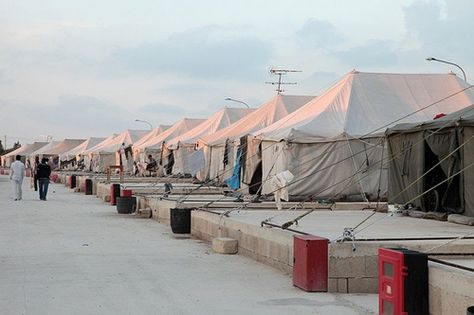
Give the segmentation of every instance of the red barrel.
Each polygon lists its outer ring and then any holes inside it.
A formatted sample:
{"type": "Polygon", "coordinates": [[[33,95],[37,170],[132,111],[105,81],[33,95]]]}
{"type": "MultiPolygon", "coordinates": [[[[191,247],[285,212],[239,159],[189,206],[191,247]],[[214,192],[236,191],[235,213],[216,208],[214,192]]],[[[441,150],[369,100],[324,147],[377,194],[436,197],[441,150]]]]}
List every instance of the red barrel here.
{"type": "Polygon", "coordinates": [[[110,201],[111,205],[116,205],[116,197],[119,197],[120,195],[120,184],[112,184],[110,187],[110,201]]]}
{"type": "Polygon", "coordinates": [[[122,189],[120,195],[120,197],[132,197],[132,190],[130,189],[122,189]]]}

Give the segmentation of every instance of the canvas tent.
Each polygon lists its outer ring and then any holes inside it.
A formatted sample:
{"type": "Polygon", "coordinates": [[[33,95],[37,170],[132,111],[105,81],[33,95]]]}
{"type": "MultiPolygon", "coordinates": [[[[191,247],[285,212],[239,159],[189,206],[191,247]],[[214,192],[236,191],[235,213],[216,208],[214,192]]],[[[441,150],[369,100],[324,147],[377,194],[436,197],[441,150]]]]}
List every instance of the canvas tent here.
{"type": "Polygon", "coordinates": [[[472,103],[474,99],[471,91],[463,90],[468,84],[452,74],[408,74],[364,73],[352,71],[324,93],[298,110],[282,124],[267,127],[259,132],[262,140],[263,179],[263,193],[270,193],[274,190],[269,180],[276,174],[288,170],[294,175],[294,180],[288,187],[290,196],[296,199],[304,199],[310,196],[314,197],[344,199],[359,196],[363,200],[378,198],[379,194],[386,196],[387,186],[387,170],[379,163],[386,152],[384,132],[387,127],[392,126],[400,119],[404,122],[414,122],[427,120],[442,112],[449,113],[460,109],[472,103]]]}
{"type": "MultiPolygon", "coordinates": [[[[192,129],[205,121],[204,119],[199,119],[183,118],[177,122],[169,128],[163,132],[152,138],[138,145],[134,146],[134,155],[136,160],[139,159],[143,162],[149,154],[153,155],[157,159],[158,159],[161,165],[163,165],[163,160],[167,160],[167,156],[162,156],[162,149],[165,143],[170,140],[192,129]]],[[[168,174],[171,170],[170,168],[168,174]]]]}
{"type": "Polygon", "coordinates": [[[45,145],[38,149],[33,152],[30,152],[28,156],[27,157],[27,162],[28,164],[33,165],[36,156],[38,156],[40,160],[44,157],[50,158],[49,151],[56,146],[59,142],[60,141],[50,141],[45,145]]]}
{"type": "Polygon", "coordinates": [[[195,175],[198,170],[204,168],[204,156],[201,151],[196,151],[196,146],[199,139],[206,136],[211,135],[241,119],[254,111],[254,109],[244,108],[229,108],[225,107],[215,113],[206,120],[194,128],[174,138],[166,143],[166,149],[173,152],[175,162],[172,171],[173,174],[191,174],[195,175]]]}
{"type": "Polygon", "coordinates": [[[401,204],[411,203],[425,211],[440,211],[454,213],[462,213],[468,216],[474,217],[474,166],[472,167],[474,160],[474,104],[458,111],[438,119],[416,124],[400,124],[395,126],[387,131],[388,152],[390,158],[388,184],[389,202],[401,204]]]}
{"type": "Polygon", "coordinates": [[[89,138],[81,143],[70,150],[65,152],[60,155],[60,160],[62,164],[67,164],[73,167],[81,160],[81,155],[89,149],[93,147],[106,139],[107,138],[99,137],[89,137],[89,138]]]}
{"type": "Polygon", "coordinates": [[[124,165],[124,171],[131,172],[133,168],[132,145],[149,132],[146,130],[133,130],[127,129],[116,136],[102,142],[87,151],[90,156],[91,162],[91,169],[95,172],[104,172],[109,165],[124,165]]]}
{"type": "Polygon", "coordinates": [[[140,154],[140,149],[142,145],[152,140],[152,139],[157,137],[171,127],[170,125],[160,125],[156,127],[146,135],[136,142],[133,147],[134,151],[134,160],[137,161],[144,162],[146,161],[146,157],[144,154],[140,154]]]}
{"type": "MultiPolygon", "coordinates": [[[[206,160],[205,171],[205,179],[212,179],[221,182],[232,177],[232,171],[234,167],[239,147],[241,143],[241,138],[246,137],[250,134],[278,121],[284,118],[315,97],[313,96],[277,95],[250,114],[229,126],[219,131],[208,136],[204,137],[199,140],[199,147],[203,149],[206,160]]],[[[247,147],[240,149],[245,152],[250,151],[247,147]]],[[[258,165],[258,159],[252,165],[258,165]]],[[[249,161],[248,169],[252,168],[249,161]]]]}
{"type": "Polygon", "coordinates": [[[97,154],[97,150],[107,143],[108,143],[113,139],[119,135],[114,133],[97,144],[90,148],[82,152],[81,156],[83,160],[84,166],[86,171],[92,171],[96,168],[94,164],[94,162],[98,160],[93,161],[94,154],[97,154]]]}
{"type": "Polygon", "coordinates": [[[29,160],[32,165],[37,155],[40,159],[45,157],[50,159],[49,164],[54,168],[59,167],[60,163],[59,156],[62,154],[79,145],[85,141],[85,139],[64,139],[60,141],[53,141],[34,152],[29,155],[29,160]]]}
{"type": "Polygon", "coordinates": [[[15,161],[16,155],[18,155],[22,156],[22,158],[26,163],[26,158],[33,152],[48,144],[48,142],[35,142],[31,144],[25,144],[13,151],[9,152],[9,153],[2,156],[2,165],[6,167],[10,167],[11,163],[15,161]]]}

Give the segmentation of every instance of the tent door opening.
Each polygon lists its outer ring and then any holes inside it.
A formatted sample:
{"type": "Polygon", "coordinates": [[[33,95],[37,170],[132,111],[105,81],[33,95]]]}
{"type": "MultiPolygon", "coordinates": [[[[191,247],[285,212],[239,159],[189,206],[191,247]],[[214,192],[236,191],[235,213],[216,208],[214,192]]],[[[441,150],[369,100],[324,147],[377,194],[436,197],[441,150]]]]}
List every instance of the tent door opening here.
{"type": "Polygon", "coordinates": [[[256,194],[261,194],[262,178],[262,162],[259,162],[252,176],[251,181],[249,187],[249,194],[255,195],[256,194]]]}
{"type": "MultiPolygon", "coordinates": [[[[459,174],[450,180],[446,181],[447,176],[440,165],[437,165],[434,169],[427,174],[424,179],[424,191],[426,191],[442,182],[443,183],[423,196],[424,211],[434,211],[455,213],[459,213],[461,210],[461,202],[459,194],[460,182],[461,178],[459,174]]],[[[440,157],[433,152],[428,144],[426,142],[424,155],[425,161],[425,172],[434,167],[440,161],[440,157]]]]}

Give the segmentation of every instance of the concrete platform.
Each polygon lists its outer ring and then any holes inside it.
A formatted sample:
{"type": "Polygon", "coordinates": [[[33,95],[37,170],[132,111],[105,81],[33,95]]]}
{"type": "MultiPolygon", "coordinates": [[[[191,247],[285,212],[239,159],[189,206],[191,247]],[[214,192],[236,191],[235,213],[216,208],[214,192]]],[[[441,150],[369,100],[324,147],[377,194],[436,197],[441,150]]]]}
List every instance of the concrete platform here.
{"type": "Polygon", "coordinates": [[[240,255],[226,256],[213,253],[208,245],[199,240],[175,238],[167,227],[152,220],[139,219],[129,215],[118,215],[114,208],[93,197],[73,193],[63,185],[51,185],[47,202],[39,201],[35,192],[31,191],[24,181],[24,199],[18,203],[11,199],[8,177],[0,175],[0,309],[2,314],[60,315],[65,314],[178,314],[182,315],[193,314],[323,314],[377,314],[377,296],[373,294],[349,294],[306,293],[292,286],[291,277],[240,255]]]}
{"type": "MultiPolygon", "coordinates": [[[[137,196],[138,204],[138,208],[148,208],[152,209],[154,219],[164,222],[169,222],[169,211],[173,208],[204,208],[210,211],[215,211],[219,212],[226,211],[237,211],[245,209],[253,211],[257,210],[266,211],[276,211],[277,208],[274,201],[265,201],[256,203],[247,201],[236,201],[237,197],[230,197],[222,195],[209,194],[203,195],[198,191],[192,193],[194,194],[186,195],[172,194],[166,197],[150,194],[140,194],[137,196]]],[[[332,205],[320,204],[316,202],[307,202],[302,204],[298,202],[281,202],[286,209],[290,208],[295,209],[310,209],[327,210],[329,206],[335,211],[341,211],[351,208],[357,210],[375,207],[375,204],[338,202],[332,205]]],[[[380,210],[386,207],[386,203],[381,203],[379,206],[380,210]]],[[[244,198],[249,199],[249,197],[244,198]]]]}
{"type": "MultiPolygon", "coordinates": [[[[301,210],[293,211],[264,211],[239,210],[228,213],[228,217],[204,211],[192,211],[192,235],[203,240],[210,241],[215,237],[229,237],[238,240],[240,253],[290,274],[293,267],[293,236],[299,232],[307,233],[328,238],[331,242],[329,246],[329,291],[334,292],[349,293],[378,292],[378,259],[377,252],[380,247],[404,247],[428,253],[474,253],[474,239],[458,240],[453,242],[448,239],[470,234],[474,238],[474,231],[472,227],[443,222],[405,217],[390,217],[385,214],[377,213],[356,231],[356,241],[339,243],[335,241],[340,238],[345,227],[354,227],[369,215],[372,211],[315,211],[299,221],[297,225],[290,226],[294,231],[283,230],[278,228],[261,227],[260,223],[265,220],[279,226],[306,212],[301,210]]],[[[442,314],[447,305],[460,314],[474,298],[474,274],[453,268],[447,271],[445,267],[430,263],[430,294],[434,294],[439,304],[433,304],[432,314],[442,314]],[[458,286],[471,288],[459,295],[458,286]],[[446,280],[445,287],[440,284],[446,280]]],[[[465,259],[462,263],[473,264],[472,256],[465,259]]],[[[222,209],[217,211],[223,213],[228,209],[222,209]]]]}

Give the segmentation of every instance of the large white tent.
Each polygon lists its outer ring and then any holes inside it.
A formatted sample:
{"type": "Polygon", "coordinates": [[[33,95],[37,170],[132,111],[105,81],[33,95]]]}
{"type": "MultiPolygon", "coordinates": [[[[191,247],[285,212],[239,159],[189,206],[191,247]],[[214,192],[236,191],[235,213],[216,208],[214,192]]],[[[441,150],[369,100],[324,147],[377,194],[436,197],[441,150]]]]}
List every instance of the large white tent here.
{"type": "Polygon", "coordinates": [[[203,168],[205,163],[203,151],[197,152],[196,147],[198,140],[203,137],[214,134],[241,119],[254,111],[256,109],[244,108],[231,108],[225,107],[212,115],[206,120],[194,128],[182,134],[167,142],[166,145],[167,150],[172,150],[174,157],[174,165],[172,171],[173,174],[191,174],[195,173],[195,169],[203,168]]]}
{"type": "Polygon", "coordinates": [[[25,144],[15,150],[12,151],[2,156],[2,165],[6,167],[10,167],[11,163],[15,160],[16,156],[16,155],[20,155],[21,157],[25,159],[32,153],[36,151],[42,147],[48,144],[48,142],[35,142],[31,144],[25,144]]]}
{"type": "Polygon", "coordinates": [[[186,132],[194,128],[205,121],[204,119],[183,118],[174,124],[169,128],[163,132],[154,137],[153,137],[146,141],[141,143],[134,146],[134,152],[135,160],[139,160],[143,162],[146,160],[146,156],[150,154],[157,158],[162,162],[161,151],[165,142],[177,137],[186,132]]]}
{"type": "Polygon", "coordinates": [[[97,149],[98,149],[113,139],[119,135],[114,133],[106,138],[102,141],[90,148],[82,152],[81,157],[83,159],[84,167],[85,165],[85,170],[89,171],[93,171],[94,167],[92,159],[97,149]]]}
{"type": "Polygon", "coordinates": [[[65,152],[60,155],[60,159],[61,163],[66,162],[73,162],[70,164],[75,164],[81,159],[81,155],[85,152],[106,139],[107,138],[101,137],[89,137],[89,138],[80,144],[70,150],[65,152]]]}
{"type": "Polygon", "coordinates": [[[109,165],[124,165],[124,170],[131,171],[133,167],[133,160],[131,146],[140,139],[150,132],[146,130],[133,130],[127,129],[114,137],[110,137],[95,146],[86,152],[90,157],[91,163],[91,170],[95,172],[104,172],[109,165]]]}
{"type": "MultiPolygon", "coordinates": [[[[248,135],[282,119],[286,117],[293,112],[315,97],[313,96],[277,95],[253,112],[229,126],[217,132],[202,138],[199,141],[199,147],[203,148],[206,161],[205,170],[204,168],[205,177],[200,179],[211,179],[220,182],[231,177],[237,155],[237,151],[240,144],[240,138],[248,135]]],[[[247,152],[247,147],[242,150],[247,152]]]]}
{"type": "Polygon", "coordinates": [[[288,170],[295,176],[288,188],[290,196],[302,199],[310,195],[342,199],[349,196],[360,196],[363,200],[376,198],[380,190],[382,195],[386,194],[387,188],[386,167],[381,167],[380,161],[386,149],[384,134],[386,128],[398,122],[413,122],[429,120],[439,113],[450,113],[474,103],[474,95],[466,82],[451,74],[407,74],[363,73],[354,71],[349,73],[322,95],[298,110],[282,123],[269,126],[257,133],[262,140],[263,186],[263,193],[270,193],[274,190],[269,180],[273,175],[288,170]]]}
{"type": "Polygon", "coordinates": [[[54,167],[59,167],[59,156],[64,153],[79,145],[85,141],[85,139],[64,139],[60,141],[53,141],[42,147],[38,150],[29,154],[29,160],[32,165],[36,156],[40,158],[46,157],[50,159],[49,163],[54,167]]]}
{"type": "Polygon", "coordinates": [[[168,125],[159,125],[152,130],[133,145],[133,148],[134,160],[142,162],[145,162],[146,158],[144,154],[140,154],[142,146],[153,139],[157,137],[167,130],[172,126],[168,125]]]}

